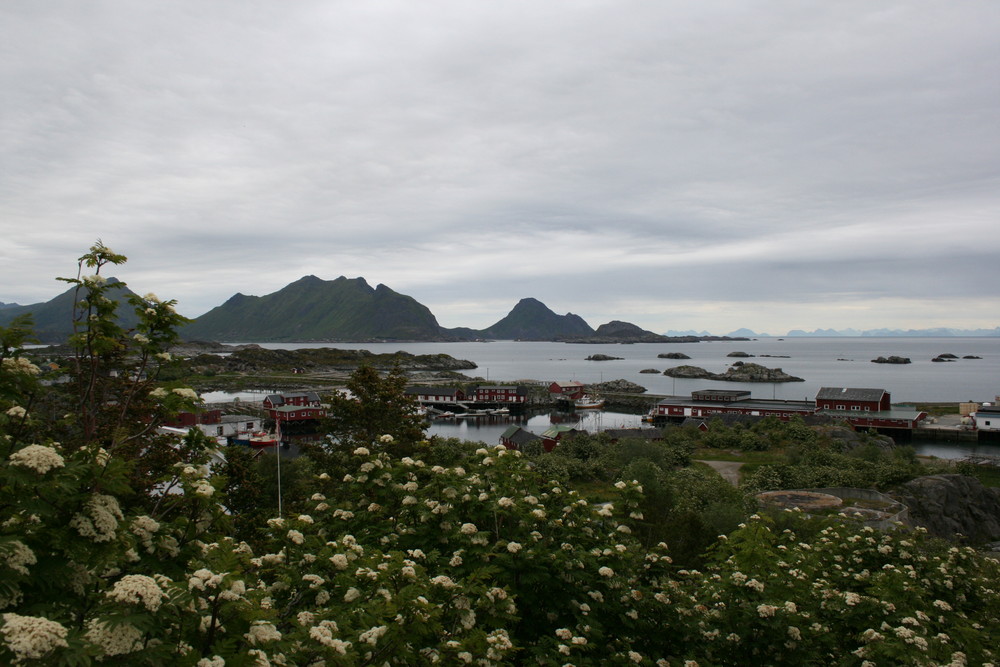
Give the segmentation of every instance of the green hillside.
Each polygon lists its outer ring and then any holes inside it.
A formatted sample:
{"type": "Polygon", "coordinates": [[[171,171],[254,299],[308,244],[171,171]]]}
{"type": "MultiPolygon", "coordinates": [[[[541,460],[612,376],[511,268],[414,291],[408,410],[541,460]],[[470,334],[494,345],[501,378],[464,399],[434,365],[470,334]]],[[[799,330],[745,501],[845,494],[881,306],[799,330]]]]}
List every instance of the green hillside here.
{"type": "Polygon", "coordinates": [[[582,318],[574,314],[558,315],[535,298],[525,298],[520,301],[506,317],[482,332],[482,338],[534,340],[559,340],[593,335],[594,331],[582,318]]]}
{"type": "MultiPolygon", "coordinates": [[[[34,322],[33,330],[40,341],[47,344],[58,344],[66,341],[73,332],[72,318],[76,287],[71,288],[47,302],[25,305],[9,304],[0,309],[0,326],[6,326],[17,316],[30,313],[34,322]]],[[[127,296],[135,294],[125,286],[121,289],[110,292],[119,304],[118,312],[120,325],[127,329],[133,328],[139,320],[127,302],[127,296]]],[[[109,278],[107,283],[125,285],[114,278],[109,278]]]]}
{"type": "Polygon", "coordinates": [[[183,338],[224,341],[364,340],[381,339],[412,340],[439,340],[443,338],[441,329],[432,313],[411,297],[399,294],[384,285],[373,288],[362,278],[349,279],[340,277],[332,281],[325,281],[314,276],[306,276],[271,294],[260,297],[237,294],[224,303],[198,318],[181,331],[183,338]]]}

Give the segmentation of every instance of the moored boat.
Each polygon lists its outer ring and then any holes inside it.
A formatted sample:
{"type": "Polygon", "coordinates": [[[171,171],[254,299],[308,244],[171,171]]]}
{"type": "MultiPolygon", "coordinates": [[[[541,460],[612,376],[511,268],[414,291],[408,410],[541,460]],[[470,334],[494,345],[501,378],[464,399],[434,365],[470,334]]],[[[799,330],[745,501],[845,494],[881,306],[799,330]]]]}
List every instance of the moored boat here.
{"type": "Polygon", "coordinates": [[[261,448],[276,446],[279,442],[278,437],[274,434],[270,434],[262,431],[256,432],[246,432],[240,433],[232,438],[232,444],[261,448]]]}
{"type": "Polygon", "coordinates": [[[603,407],[605,403],[605,398],[594,396],[587,394],[585,394],[574,401],[574,407],[577,409],[598,409],[603,407]]]}

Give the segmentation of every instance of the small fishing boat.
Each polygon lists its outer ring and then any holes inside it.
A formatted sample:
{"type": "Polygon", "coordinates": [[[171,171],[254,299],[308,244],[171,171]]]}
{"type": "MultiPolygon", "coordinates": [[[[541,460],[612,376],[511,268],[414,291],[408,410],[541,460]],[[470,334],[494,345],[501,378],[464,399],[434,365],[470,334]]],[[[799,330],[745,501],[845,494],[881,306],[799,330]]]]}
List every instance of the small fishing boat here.
{"type": "Polygon", "coordinates": [[[232,443],[238,445],[249,446],[255,448],[264,448],[278,445],[278,437],[274,434],[270,434],[263,431],[256,432],[243,432],[238,434],[232,438],[232,443]]]}
{"type": "Polygon", "coordinates": [[[605,398],[594,396],[587,394],[585,394],[574,401],[574,407],[577,409],[598,409],[603,407],[605,403],[605,398]]]}

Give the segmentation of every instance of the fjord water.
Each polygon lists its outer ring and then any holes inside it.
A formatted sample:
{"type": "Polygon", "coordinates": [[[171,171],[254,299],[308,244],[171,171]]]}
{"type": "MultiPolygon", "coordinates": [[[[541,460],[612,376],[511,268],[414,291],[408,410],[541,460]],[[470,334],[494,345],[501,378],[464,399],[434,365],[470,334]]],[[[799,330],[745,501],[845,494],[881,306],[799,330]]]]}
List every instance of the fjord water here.
{"type": "Polygon", "coordinates": [[[399,350],[415,354],[446,354],[476,363],[478,368],[463,373],[497,382],[514,382],[527,379],[549,382],[575,380],[587,383],[625,379],[645,387],[650,394],[683,395],[704,388],[732,388],[752,391],[753,397],[811,401],[822,386],[883,388],[890,392],[893,403],[924,402],[993,401],[1000,392],[1000,337],[909,338],[851,337],[797,337],[695,343],[578,344],[508,341],[454,343],[268,343],[261,346],[273,349],[294,349],[324,347],[369,350],[374,353],[391,353],[399,350]],[[662,375],[663,370],[681,365],[698,366],[719,374],[737,361],[754,362],[770,368],[779,368],[806,381],[783,383],[733,383],[704,380],[675,379],[662,375]],[[871,363],[872,358],[895,356],[910,358],[913,363],[904,365],[871,363]],[[658,353],[680,352],[690,356],[689,360],[660,359],[658,353]],[[622,358],[610,361],[585,361],[587,356],[599,354],[622,358]],[[931,362],[934,357],[948,353],[960,357],[952,362],[931,362]],[[754,357],[744,359],[727,357],[731,352],[744,352],[754,357]],[[641,374],[642,369],[657,369],[657,374],[641,374]],[[962,359],[967,355],[982,357],[978,359],[962,359]]]}

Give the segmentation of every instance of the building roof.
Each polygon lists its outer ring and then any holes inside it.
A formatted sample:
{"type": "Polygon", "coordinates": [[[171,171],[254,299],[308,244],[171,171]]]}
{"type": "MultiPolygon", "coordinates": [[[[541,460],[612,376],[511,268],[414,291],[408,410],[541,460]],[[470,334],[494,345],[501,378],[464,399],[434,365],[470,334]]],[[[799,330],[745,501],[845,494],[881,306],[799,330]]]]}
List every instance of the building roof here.
{"type": "Polygon", "coordinates": [[[533,441],[541,440],[541,437],[516,425],[512,425],[505,430],[501,437],[502,440],[507,440],[518,446],[526,444],[533,441]]]}
{"type": "Polygon", "coordinates": [[[227,415],[222,415],[220,423],[224,424],[233,423],[237,423],[255,421],[260,421],[260,417],[243,414],[231,414],[227,415]]]}
{"type": "Polygon", "coordinates": [[[571,426],[561,425],[553,425],[543,432],[541,438],[553,439],[572,433],[584,433],[586,432],[571,426]]]}
{"type": "Polygon", "coordinates": [[[857,401],[872,401],[877,402],[881,400],[883,395],[887,393],[885,389],[875,388],[852,388],[830,387],[822,387],[816,395],[816,400],[834,400],[857,401]]]}
{"type": "Polygon", "coordinates": [[[310,410],[323,410],[323,408],[319,406],[309,405],[280,405],[272,408],[273,412],[280,413],[289,413],[310,410]]]}
{"type": "Polygon", "coordinates": [[[286,400],[294,398],[303,397],[311,401],[319,401],[320,398],[317,392],[311,391],[302,392],[286,393],[281,396],[286,400]]]}
{"type": "Polygon", "coordinates": [[[420,386],[418,387],[408,387],[405,391],[406,394],[415,395],[445,396],[454,396],[458,394],[460,390],[454,387],[442,387],[420,386]]]}
{"type": "Polygon", "coordinates": [[[490,385],[476,387],[474,391],[489,391],[493,390],[504,391],[515,391],[519,394],[524,394],[528,392],[524,386],[516,385],[500,385],[496,386],[490,385]]]}

